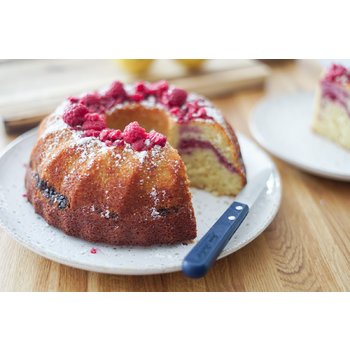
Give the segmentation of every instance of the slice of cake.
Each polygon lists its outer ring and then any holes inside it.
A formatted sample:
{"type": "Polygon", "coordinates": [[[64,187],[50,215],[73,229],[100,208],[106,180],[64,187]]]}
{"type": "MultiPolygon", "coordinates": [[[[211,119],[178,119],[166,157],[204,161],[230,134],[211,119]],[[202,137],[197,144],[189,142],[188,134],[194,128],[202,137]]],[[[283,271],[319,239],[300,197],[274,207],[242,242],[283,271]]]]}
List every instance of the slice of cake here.
{"type": "Polygon", "coordinates": [[[350,149],[350,71],[343,66],[335,64],[333,64],[323,75],[318,86],[316,96],[316,106],[314,118],[312,123],[312,127],[314,131],[323,136],[348,149],[350,149]]]}

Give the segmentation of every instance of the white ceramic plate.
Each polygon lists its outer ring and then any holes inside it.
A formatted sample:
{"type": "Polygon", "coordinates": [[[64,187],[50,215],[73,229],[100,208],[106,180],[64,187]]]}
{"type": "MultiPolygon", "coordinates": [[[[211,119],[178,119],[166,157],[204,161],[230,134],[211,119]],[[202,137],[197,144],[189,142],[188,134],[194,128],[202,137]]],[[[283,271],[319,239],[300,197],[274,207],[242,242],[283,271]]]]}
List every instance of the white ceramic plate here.
{"type": "MultiPolygon", "coordinates": [[[[0,225],[14,238],[26,247],[43,256],[63,264],[87,270],[115,274],[123,274],[138,275],[163,273],[181,270],[182,260],[196,242],[186,245],[181,244],[173,246],[157,246],[148,248],[130,247],[118,247],[91,243],[66,235],[61,231],[47,224],[39,215],[35,214],[33,208],[22,195],[25,191],[24,184],[25,163],[27,163],[36,138],[35,131],[31,131],[13,142],[4,153],[0,159],[0,225]],[[91,254],[91,248],[96,248],[96,254],[91,254]]],[[[239,137],[248,174],[248,186],[252,185],[251,179],[263,169],[270,168],[273,174],[273,181],[267,184],[259,199],[240,228],[224,250],[220,257],[230,254],[246,245],[260,234],[274,218],[279,208],[281,196],[280,178],[273,163],[269,157],[254,144],[244,137],[239,137]]],[[[226,197],[216,197],[204,191],[193,189],[193,200],[198,228],[198,241],[232,202],[234,198],[226,197]]]]}
{"type": "Polygon", "coordinates": [[[350,151],[348,151],[329,140],[315,133],[311,129],[311,123],[313,114],[314,100],[314,95],[310,92],[299,92],[296,93],[263,100],[255,109],[250,119],[250,129],[255,139],[266,149],[277,157],[287,162],[308,172],[324,177],[346,181],[350,181],[350,151]]]}

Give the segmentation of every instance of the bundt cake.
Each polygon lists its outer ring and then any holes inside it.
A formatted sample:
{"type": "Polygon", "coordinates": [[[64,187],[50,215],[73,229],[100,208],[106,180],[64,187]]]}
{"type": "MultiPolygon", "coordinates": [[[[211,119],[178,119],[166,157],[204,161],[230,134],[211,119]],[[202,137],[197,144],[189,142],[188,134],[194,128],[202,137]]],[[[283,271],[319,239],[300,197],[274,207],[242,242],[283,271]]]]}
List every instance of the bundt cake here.
{"type": "Polygon", "coordinates": [[[323,75],[318,86],[316,96],[316,108],[312,124],[313,130],[323,136],[326,137],[344,147],[350,149],[350,71],[341,65],[333,64],[323,75]]]}
{"type": "Polygon", "coordinates": [[[173,244],[190,240],[196,237],[196,223],[189,190],[189,178],[192,186],[204,189],[222,195],[236,195],[246,183],[245,170],[236,136],[217,109],[204,98],[174,87],[169,87],[166,81],[153,83],[142,82],[126,85],[116,81],[106,89],[86,94],[79,97],[70,97],[50,115],[43,120],[39,128],[38,138],[31,155],[25,178],[27,197],[36,210],[48,223],[61,229],[68,234],[95,242],[102,242],[117,245],[134,245],[173,244]]]}

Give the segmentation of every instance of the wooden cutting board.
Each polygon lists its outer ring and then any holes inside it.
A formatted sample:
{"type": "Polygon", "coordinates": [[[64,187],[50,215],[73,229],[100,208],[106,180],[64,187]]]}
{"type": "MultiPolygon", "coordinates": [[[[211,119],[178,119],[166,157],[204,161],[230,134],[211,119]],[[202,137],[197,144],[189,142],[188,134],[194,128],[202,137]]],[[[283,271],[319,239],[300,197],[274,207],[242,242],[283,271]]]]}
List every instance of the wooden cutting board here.
{"type": "Polygon", "coordinates": [[[6,132],[11,133],[21,132],[38,124],[42,118],[51,112],[66,96],[79,94],[82,92],[99,88],[117,79],[126,82],[137,80],[146,80],[153,81],[163,79],[169,80],[173,84],[190,91],[194,91],[209,97],[225,94],[240,89],[262,85],[269,74],[269,68],[262,63],[254,60],[207,60],[199,72],[189,72],[173,60],[156,60],[146,75],[137,78],[123,71],[114,60],[7,60],[0,62],[0,116],[4,123],[6,132]]]}

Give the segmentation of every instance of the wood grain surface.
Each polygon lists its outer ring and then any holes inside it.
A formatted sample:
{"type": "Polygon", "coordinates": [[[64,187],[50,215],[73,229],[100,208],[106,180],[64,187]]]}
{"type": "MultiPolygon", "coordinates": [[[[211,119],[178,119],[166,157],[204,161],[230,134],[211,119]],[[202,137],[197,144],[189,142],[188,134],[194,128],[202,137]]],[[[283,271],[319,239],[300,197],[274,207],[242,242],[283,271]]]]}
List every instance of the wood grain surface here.
{"type": "MultiPolygon", "coordinates": [[[[0,231],[0,291],[7,291],[350,291],[350,183],[339,182],[312,176],[274,158],[281,174],[283,185],[283,196],[281,208],[276,218],[263,234],[247,246],[235,253],[217,262],[215,266],[205,278],[197,280],[186,279],[181,273],[149,276],[116,276],[88,272],[64,266],[41,257],[24,248],[4,233],[0,231]]],[[[319,68],[308,61],[271,63],[272,73],[265,88],[241,92],[214,101],[237,129],[249,137],[248,122],[249,115],[256,104],[264,95],[274,95],[301,89],[313,89],[319,74],[319,68]]],[[[0,130],[0,149],[13,139],[0,130]]]]}

